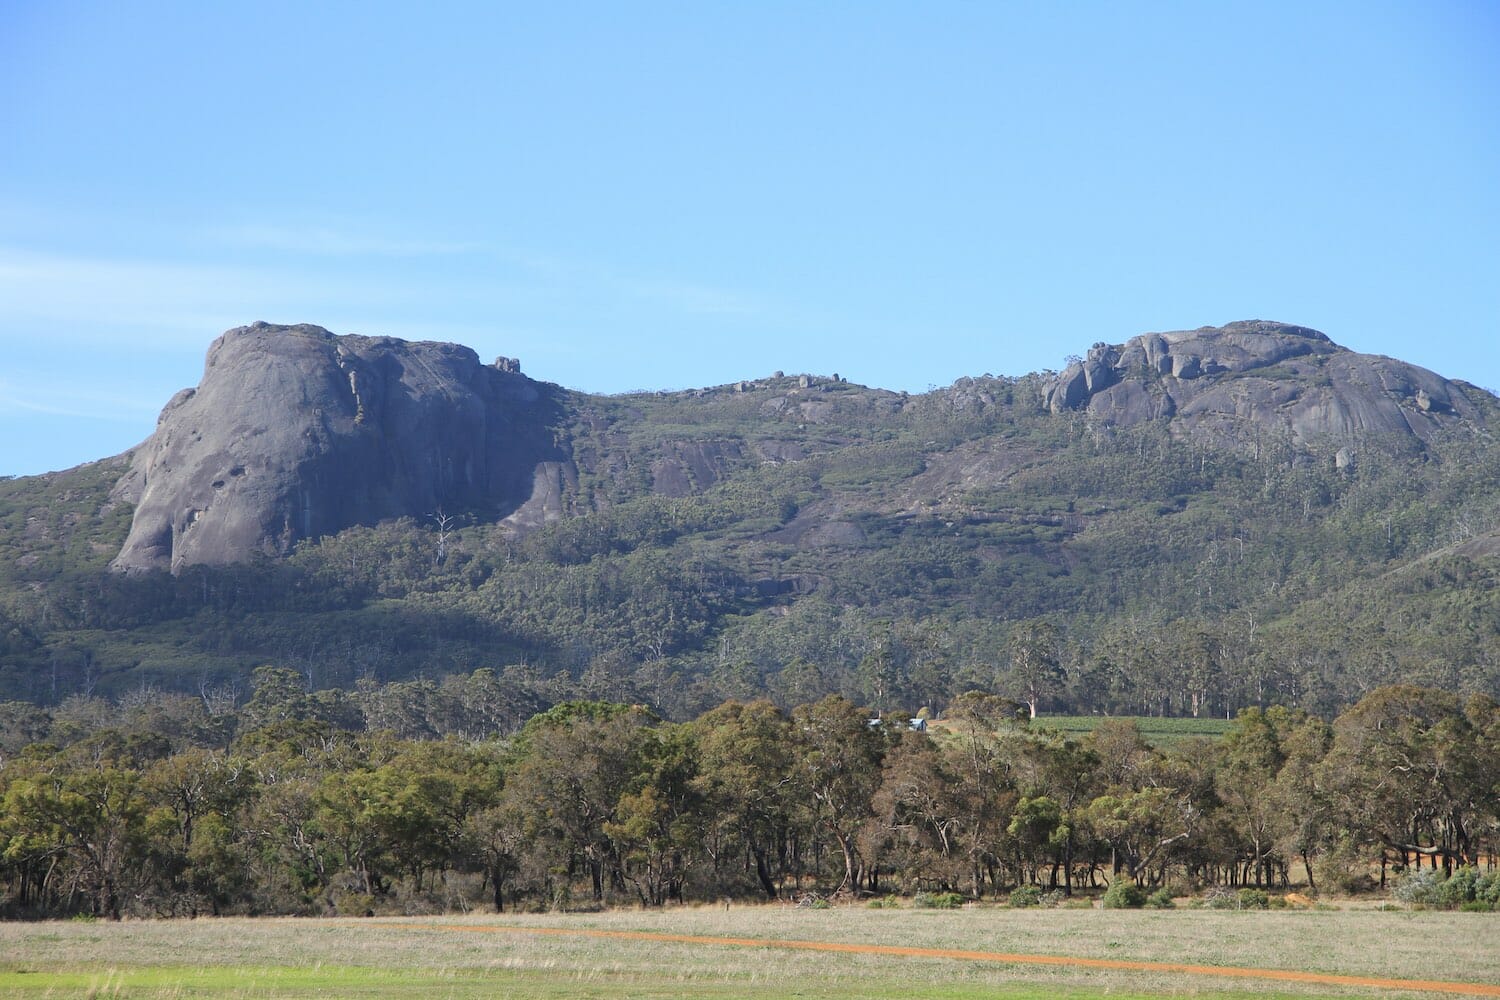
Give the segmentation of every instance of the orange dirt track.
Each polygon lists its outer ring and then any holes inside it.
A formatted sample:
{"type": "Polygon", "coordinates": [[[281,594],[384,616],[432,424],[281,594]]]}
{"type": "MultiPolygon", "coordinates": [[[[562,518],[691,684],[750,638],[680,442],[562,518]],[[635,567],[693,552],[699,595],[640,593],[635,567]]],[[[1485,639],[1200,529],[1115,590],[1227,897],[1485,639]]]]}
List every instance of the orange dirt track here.
{"type": "Polygon", "coordinates": [[[1246,967],[1200,965],[1036,954],[1027,954],[820,941],[743,938],[577,928],[490,925],[484,926],[402,924],[393,926],[450,932],[566,936],[718,946],[765,948],[925,958],[940,958],[982,962],[1136,971],[1398,990],[1422,991],[1473,996],[1500,997],[1500,985],[1446,981],[1397,979],[1246,967]]]}

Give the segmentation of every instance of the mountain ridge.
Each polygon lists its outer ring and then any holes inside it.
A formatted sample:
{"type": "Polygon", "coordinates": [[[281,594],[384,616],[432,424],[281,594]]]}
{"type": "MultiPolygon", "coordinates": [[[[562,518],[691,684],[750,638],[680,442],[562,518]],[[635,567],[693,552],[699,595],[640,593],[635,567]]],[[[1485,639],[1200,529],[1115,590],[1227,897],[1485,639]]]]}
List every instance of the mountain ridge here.
{"type": "MultiPolygon", "coordinates": [[[[586,418],[595,397],[532,380],[509,358],[484,367],[471,349],[453,344],[334,334],[319,326],[254,324],[229,330],[210,346],[200,386],[177,393],[162,411],[156,432],[132,452],[132,471],[120,481],[117,497],[137,507],[132,529],[113,566],[125,573],[239,562],[262,554],[286,555],[298,541],[393,517],[442,517],[444,511],[473,510],[523,532],[565,515],[575,504],[580,465],[613,462],[607,434],[588,453],[576,453],[566,410],[586,418]]],[[[1264,321],[1243,321],[1222,327],[1139,335],[1119,345],[1099,344],[1040,386],[1040,404],[1054,414],[1081,410],[1107,429],[1165,419],[1176,435],[1230,445],[1285,434],[1295,448],[1330,439],[1349,447],[1363,434],[1408,434],[1424,443],[1454,419],[1483,427],[1483,415],[1463,387],[1403,361],[1353,353],[1314,329],[1264,321]]],[[[700,390],[615,396],[626,404],[646,394],[697,400],[717,394],[767,395],[758,412],[763,426],[826,424],[841,403],[829,388],[859,393],[866,404],[892,414],[908,407],[913,397],[830,378],[779,375],[700,390]]],[[[697,434],[688,422],[678,441],[651,461],[649,490],[668,496],[685,496],[715,483],[727,467],[758,457],[765,462],[806,456],[798,445],[750,445],[697,434]]],[[[994,405],[982,390],[970,402],[994,405]]]]}
{"type": "Polygon", "coordinates": [[[687,718],[725,698],[766,694],[790,705],[833,690],[876,705],[938,705],[966,686],[1014,693],[1015,643],[1043,635],[1056,669],[1052,704],[1094,712],[1224,711],[1273,699],[1331,712],[1382,679],[1500,693],[1500,446],[1492,440],[1500,399],[1391,359],[1358,355],[1307,329],[1259,323],[1129,338],[1048,373],[968,377],[921,395],[868,388],[831,376],[777,375],[694,390],[602,396],[561,389],[453,345],[338,336],[316,327],[237,328],[219,347],[200,387],[174,398],[152,439],[126,455],[42,477],[0,481],[0,692],[53,701],[75,691],[242,683],[256,664],[282,663],[325,687],[505,667],[534,700],[607,695],[687,718]],[[1173,415],[1122,420],[1125,396],[1172,399],[1173,415]],[[1084,392],[1056,407],[1061,386],[1081,377],[1084,392]],[[120,573],[124,551],[154,558],[120,573]],[[214,543],[235,558],[202,559],[214,543]]]}

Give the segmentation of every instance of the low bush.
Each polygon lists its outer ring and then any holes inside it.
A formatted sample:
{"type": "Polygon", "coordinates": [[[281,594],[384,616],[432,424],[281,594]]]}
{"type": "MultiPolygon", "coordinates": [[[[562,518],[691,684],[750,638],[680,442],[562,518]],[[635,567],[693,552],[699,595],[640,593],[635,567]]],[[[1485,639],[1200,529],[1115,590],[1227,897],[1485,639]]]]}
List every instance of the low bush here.
{"type": "Polygon", "coordinates": [[[1103,908],[1140,908],[1145,905],[1147,898],[1145,892],[1133,882],[1119,879],[1109,886],[1102,899],[1103,908]]]}
{"type": "Polygon", "coordinates": [[[918,892],[913,898],[913,905],[919,908],[936,909],[954,909],[960,907],[965,900],[961,894],[954,892],[936,893],[918,892]]]}
{"type": "Polygon", "coordinates": [[[1490,904],[1492,908],[1500,909],[1500,870],[1496,870],[1480,878],[1476,885],[1476,899],[1490,904]]]}
{"type": "Polygon", "coordinates": [[[1019,908],[1031,907],[1040,905],[1042,901],[1042,893],[1039,887],[1034,885],[1021,885],[1010,894],[1009,902],[1012,907],[1019,908]]]}
{"type": "Polygon", "coordinates": [[[1146,897],[1145,906],[1158,909],[1173,908],[1175,904],[1170,890],[1163,886],[1146,897]]]}
{"type": "Polygon", "coordinates": [[[1500,908],[1500,871],[1482,875],[1474,866],[1465,865],[1457,868],[1445,879],[1440,870],[1416,868],[1406,872],[1394,886],[1392,893],[1397,900],[1416,908],[1430,908],[1457,909],[1467,912],[1483,912],[1500,908]]]}
{"type": "Polygon", "coordinates": [[[1444,904],[1441,889],[1444,878],[1438,870],[1417,868],[1408,871],[1399,878],[1391,893],[1397,901],[1413,906],[1425,907],[1444,904]]]}
{"type": "Polygon", "coordinates": [[[1241,888],[1237,894],[1237,903],[1239,909],[1266,909],[1269,905],[1269,894],[1263,890],[1254,888],[1241,888]]]}
{"type": "Polygon", "coordinates": [[[1477,886],[1480,877],[1478,872],[1474,867],[1466,865],[1456,868],[1449,877],[1437,887],[1436,895],[1438,904],[1448,907],[1454,907],[1477,900],[1477,886]]]}

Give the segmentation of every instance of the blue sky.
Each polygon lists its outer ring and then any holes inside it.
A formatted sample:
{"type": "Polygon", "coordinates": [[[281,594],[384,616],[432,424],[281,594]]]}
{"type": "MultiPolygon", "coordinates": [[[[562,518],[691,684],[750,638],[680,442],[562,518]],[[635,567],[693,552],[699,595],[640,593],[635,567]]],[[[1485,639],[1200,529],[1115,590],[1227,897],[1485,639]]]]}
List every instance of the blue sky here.
{"type": "Polygon", "coordinates": [[[462,341],[484,357],[518,356],[531,376],[592,391],[693,387],[782,371],[838,372],[856,382],[917,391],[967,375],[1055,368],[1096,341],[1258,317],[1314,326],[1354,350],[1392,355],[1496,389],[1500,380],[1500,4],[1472,3],[884,3],[230,4],[3,0],[0,28],[0,474],[30,474],[115,454],[145,439],[169,395],[198,381],[207,344],[224,329],[256,320],[318,323],[337,332],[462,341]]]}

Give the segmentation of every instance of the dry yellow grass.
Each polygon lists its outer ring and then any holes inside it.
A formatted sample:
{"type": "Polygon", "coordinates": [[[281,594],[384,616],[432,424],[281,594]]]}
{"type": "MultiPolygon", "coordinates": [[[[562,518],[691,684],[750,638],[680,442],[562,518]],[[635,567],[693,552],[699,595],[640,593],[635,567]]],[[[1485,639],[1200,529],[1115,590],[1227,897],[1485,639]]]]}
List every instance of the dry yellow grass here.
{"type": "MultiPolygon", "coordinates": [[[[351,996],[420,996],[423,982],[454,996],[481,996],[499,989],[518,996],[608,995],[612,992],[656,996],[768,996],[794,991],[828,997],[899,996],[909,987],[950,996],[1080,994],[1321,996],[1372,995],[1370,989],[1286,983],[1264,984],[1153,971],[1046,966],[882,954],[826,954],[672,941],[629,941],[570,936],[477,933],[483,927],[554,927],[714,937],[778,939],[1313,971],[1371,977],[1500,983],[1500,915],[1360,911],[1244,912],[971,909],[958,911],[810,909],[770,906],[527,916],[352,920],[208,920],[112,924],[12,924],[0,926],[0,969],[90,973],[200,966],[240,970],[254,983],[254,970],[328,970],[335,989],[343,982],[351,996]],[[335,969],[366,970],[358,976],[333,975],[335,969]],[[379,976],[398,971],[382,988],[379,976]]],[[[212,991],[136,992],[124,988],[119,996],[211,995],[212,991]]],[[[317,990],[279,992],[267,988],[244,996],[304,996],[317,990]]],[[[0,978],[1,993],[16,980],[0,978]]]]}

